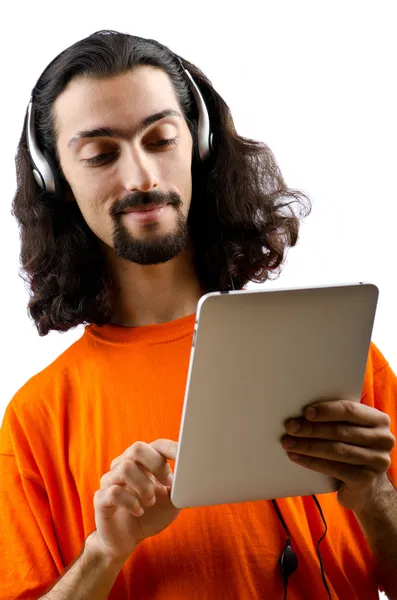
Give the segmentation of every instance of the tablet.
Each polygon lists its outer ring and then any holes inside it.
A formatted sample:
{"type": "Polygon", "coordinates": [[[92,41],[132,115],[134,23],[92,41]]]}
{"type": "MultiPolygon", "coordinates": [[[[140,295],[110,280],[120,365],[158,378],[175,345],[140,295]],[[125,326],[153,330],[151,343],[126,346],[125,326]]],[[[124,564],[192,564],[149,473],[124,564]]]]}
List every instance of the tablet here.
{"type": "Polygon", "coordinates": [[[349,284],[289,289],[249,290],[205,294],[198,303],[171,495],[172,504],[180,508],[326,493],[337,490],[337,480],[314,472],[290,461],[280,443],[286,419],[301,415],[304,407],[319,400],[336,399],[351,399],[360,401],[378,298],[378,287],[369,283],[349,284]]]}

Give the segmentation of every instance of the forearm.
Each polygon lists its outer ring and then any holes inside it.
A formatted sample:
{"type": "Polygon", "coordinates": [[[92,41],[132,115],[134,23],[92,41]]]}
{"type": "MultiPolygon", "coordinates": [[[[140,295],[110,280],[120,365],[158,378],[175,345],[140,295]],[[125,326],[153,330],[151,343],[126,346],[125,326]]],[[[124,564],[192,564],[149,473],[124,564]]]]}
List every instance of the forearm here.
{"type": "Polygon", "coordinates": [[[376,495],[363,510],[355,513],[358,520],[365,534],[374,557],[378,583],[383,587],[386,594],[390,600],[397,600],[397,491],[394,487],[391,482],[387,480],[381,492],[376,495]]]}
{"type": "Polygon", "coordinates": [[[113,561],[105,558],[98,550],[93,542],[95,532],[87,538],[82,554],[78,558],[44,596],[40,600],[106,600],[123,565],[126,560],[121,560],[113,561]]]}

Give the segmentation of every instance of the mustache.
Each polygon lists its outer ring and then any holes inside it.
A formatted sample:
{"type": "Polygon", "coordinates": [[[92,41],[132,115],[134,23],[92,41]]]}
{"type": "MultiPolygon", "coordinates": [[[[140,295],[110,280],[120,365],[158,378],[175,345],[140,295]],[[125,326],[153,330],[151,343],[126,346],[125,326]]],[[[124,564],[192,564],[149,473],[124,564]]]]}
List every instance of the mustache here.
{"type": "Polygon", "coordinates": [[[111,216],[114,216],[130,208],[147,205],[158,205],[171,204],[177,207],[182,205],[182,201],[179,195],[175,191],[168,192],[152,191],[146,193],[136,192],[125,197],[113,206],[110,211],[111,216]]]}

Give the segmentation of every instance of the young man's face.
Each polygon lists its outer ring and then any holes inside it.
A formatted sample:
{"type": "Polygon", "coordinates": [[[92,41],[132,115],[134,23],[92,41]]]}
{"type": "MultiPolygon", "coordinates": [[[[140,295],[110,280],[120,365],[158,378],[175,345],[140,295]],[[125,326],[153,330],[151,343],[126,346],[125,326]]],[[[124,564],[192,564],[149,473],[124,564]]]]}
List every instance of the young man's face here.
{"type": "Polygon", "coordinates": [[[57,147],[63,172],[87,224],[96,236],[119,257],[140,264],[155,264],[169,260],[186,247],[188,239],[187,220],[192,194],[191,168],[192,152],[192,138],[168,75],[160,69],[144,66],[111,78],[102,80],[85,78],[75,78],[55,101],[54,108],[57,147]],[[139,127],[145,119],[163,111],[174,111],[169,115],[139,127]],[[163,140],[174,140],[168,146],[163,140]]]}

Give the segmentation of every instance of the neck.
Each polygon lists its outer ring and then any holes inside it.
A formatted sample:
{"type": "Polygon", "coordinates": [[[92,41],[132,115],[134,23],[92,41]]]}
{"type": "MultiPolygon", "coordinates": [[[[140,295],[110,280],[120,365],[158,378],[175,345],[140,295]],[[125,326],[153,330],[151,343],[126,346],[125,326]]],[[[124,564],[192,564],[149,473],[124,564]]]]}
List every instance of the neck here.
{"type": "Polygon", "coordinates": [[[141,266],[113,256],[111,260],[111,267],[116,286],[112,302],[114,307],[114,313],[112,323],[128,327],[132,327],[169,322],[195,313],[198,301],[204,292],[199,283],[194,267],[190,251],[186,250],[178,256],[164,264],[149,266],[141,266]]]}

